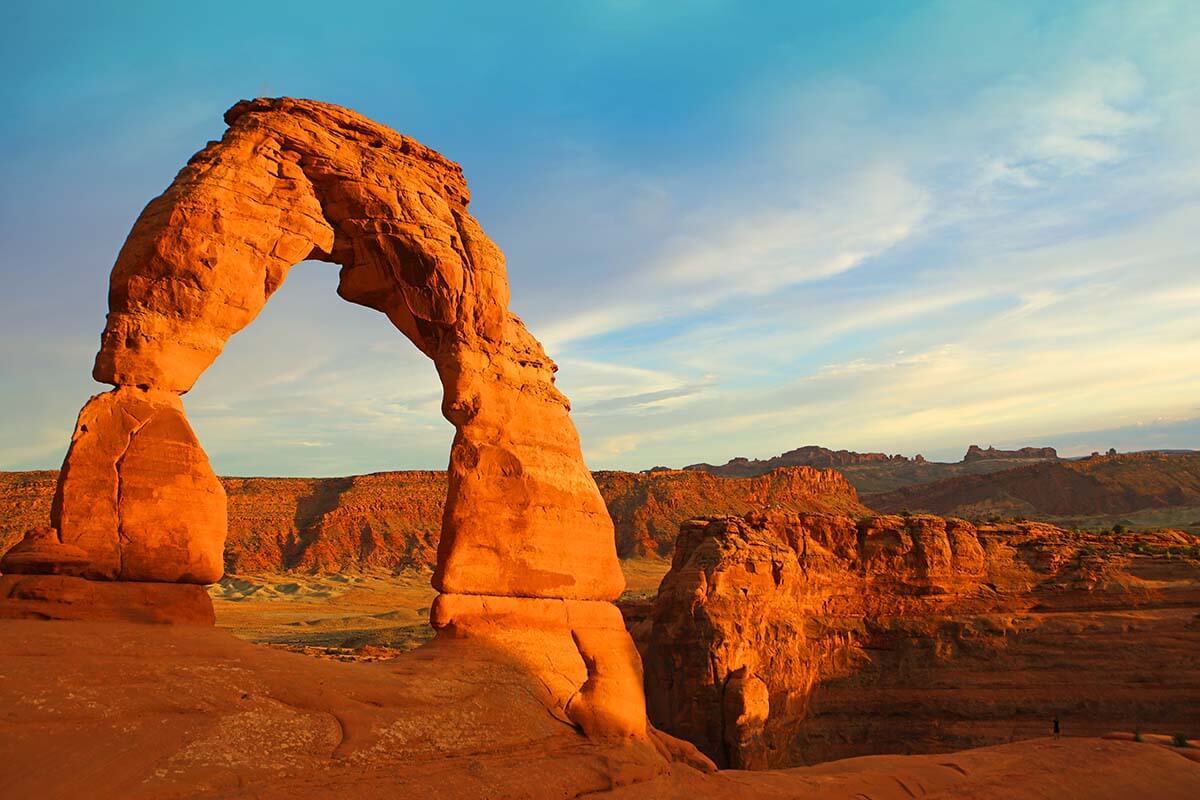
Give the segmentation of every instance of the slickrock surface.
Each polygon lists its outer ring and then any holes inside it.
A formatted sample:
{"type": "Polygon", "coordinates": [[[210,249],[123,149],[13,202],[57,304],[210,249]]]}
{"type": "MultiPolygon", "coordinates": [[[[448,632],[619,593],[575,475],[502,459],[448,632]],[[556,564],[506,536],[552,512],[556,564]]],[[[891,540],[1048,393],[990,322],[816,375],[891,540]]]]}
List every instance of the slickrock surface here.
{"type": "MultiPolygon", "coordinates": [[[[445,471],[402,471],[338,478],[220,478],[228,498],[228,537],[224,554],[228,574],[293,571],[317,574],[378,569],[431,569],[435,564],[446,492],[445,471]]],[[[768,506],[788,510],[857,515],[867,513],[852,487],[836,471],[789,467],[757,478],[723,479],[697,472],[663,471],[644,473],[601,471],[593,474],[615,525],[617,551],[623,559],[645,554],[669,557],[680,523],[695,516],[737,514],[768,506]]],[[[26,528],[47,523],[57,472],[0,472],[0,552],[17,541],[26,528]]]]}
{"type": "Polygon", "coordinates": [[[212,626],[215,622],[213,603],[204,588],[194,584],[188,584],[118,581],[98,581],[63,575],[0,575],[0,619],[75,620],[212,626]]]}
{"type": "Polygon", "coordinates": [[[1198,540],[1183,533],[1087,535],[1038,524],[981,527],[930,516],[864,518],[772,513],[687,522],[680,531],[673,562],[652,608],[629,608],[631,627],[644,655],[648,706],[654,725],[693,742],[721,765],[759,768],[788,766],[874,753],[939,752],[1046,734],[1056,713],[1071,733],[1091,736],[1140,724],[1148,729],[1200,732],[1200,565],[1198,540]]]}
{"type": "Polygon", "coordinates": [[[772,798],[876,799],[1089,797],[1099,800],[1138,797],[1185,800],[1200,795],[1200,766],[1159,745],[1095,739],[1042,740],[932,757],[875,757],[786,771],[705,773],[680,762],[668,762],[652,744],[626,740],[589,740],[548,711],[538,698],[545,689],[507,654],[456,639],[440,640],[389,662],[335,663],[250,645],[217,630],[198,627],[0,620],[0,762],[0,782],[6,796],[48,798],[232,798],[277,799],[412,797],[461,800],[471,798],[772,798]]]}

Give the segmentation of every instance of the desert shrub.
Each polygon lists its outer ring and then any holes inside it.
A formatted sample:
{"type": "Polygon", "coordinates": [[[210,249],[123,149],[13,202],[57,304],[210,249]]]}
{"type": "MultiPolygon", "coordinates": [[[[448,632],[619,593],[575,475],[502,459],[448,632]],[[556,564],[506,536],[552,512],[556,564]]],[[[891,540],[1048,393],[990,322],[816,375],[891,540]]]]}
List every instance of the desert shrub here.
{"type": "Polygon", "coordinates": [[[1177,747],[1186,747],[1188,744],[1188,737],[1182,733],[1176,733],[1172,735],[1172,744],[1177,747]]]}
{"type": "Polygon", "coordinates": [[[1134,733],[1134,742],[1142,742],[1143,738],[1140,729],[1136,729],[1134,733]]]}
{"type": "Polygon", "coordinates": [[[1112,533],[1117,534],[1121,534],[1126,533],[1127,529],[1125,525],[1118,523],[1113,525],[1111,529],[1112,533]]]}

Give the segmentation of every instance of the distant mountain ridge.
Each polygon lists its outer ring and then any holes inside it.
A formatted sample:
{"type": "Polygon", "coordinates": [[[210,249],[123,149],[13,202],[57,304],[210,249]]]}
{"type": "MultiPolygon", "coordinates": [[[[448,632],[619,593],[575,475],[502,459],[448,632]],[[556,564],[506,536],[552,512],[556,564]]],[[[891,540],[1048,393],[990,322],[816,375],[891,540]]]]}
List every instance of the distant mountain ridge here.
{"type": "MultiPolygon", "coordinates": [[[[682,467],[687,471],[701,471],[728,477],[748,477],[762,474],[781,467],[804,466],[819,468],[839,468],[866,465],[899,465],[945,463],[949,462],[929,462],[920,453],[910,457],[899,454],[891,455],[879,452],[860,452],[844,450],[833,450],[822,446],[806,445],[765,460],[734,457],[721,466],[702,462],[682,467]]],[[[1024,447],[1014,450],[1000,450],[991,445],[986,449],[971,443],[959,464],[988,460],[1058,460],[1057,450],[1052,447],[1024,447]]]]}
{"type": "Polygon", "coordinates": [[[717,466],[703,462],[682,467],[686,471],[698,471],[725,477],[749,477],[764,474],[780,467],[803,466],[817,468],[837,468],[859,464],[900,463],[922,463],[926,460],[919,454],[910,459],[902,455],[891,455],[873,452],[865,453],[843,450],[833,450],[821,446],[807,445],[765,460],[750,459],[742,457],[733,458],[723,465],[717,466]]]}
{"type": "Polygon", "coordinates": [[[1047,460],[989,474],[967,475],[865,495],[864,502],[882,512],[912,511],[979,519],[994,515],[1049,519],[1127,515],[1154,509],[1200,507],[1200,454],[1191,452],[1172,454],[1158,450],[1137,453],[1098,455],[1076,460],[1047,460]]]}
{"type": "Polygon", "coordinates": [[[841,471],[860,493],[882,492],[910,485],[928,483],[956,476],[995,472],[1023,464],[1059,459],[1053,447],[1026,447],[1015,450],[999,450],[991,446],[986,449],[972,443],[960,462],[932,462],[918,454],[911,457],[875,452],[864,453],[807,445],[768,459],[734,458],[722,465],[699,463],[686,466],[683,470],[704,472],[725,477],[751,477],[764,474],[774,469],[801,466],[825,469],[833,468],[841,471]]]}
{"type": "Polygon", "coordinates": [[[1058,455],[1056,449],[1052,447],[1023,447],[1016,450],[999,450],[992,446],[982,450],[978,445],[971,444],[962,460],[963,462],[992,459],[1039,459],[1058,460],[1058,455]]]}

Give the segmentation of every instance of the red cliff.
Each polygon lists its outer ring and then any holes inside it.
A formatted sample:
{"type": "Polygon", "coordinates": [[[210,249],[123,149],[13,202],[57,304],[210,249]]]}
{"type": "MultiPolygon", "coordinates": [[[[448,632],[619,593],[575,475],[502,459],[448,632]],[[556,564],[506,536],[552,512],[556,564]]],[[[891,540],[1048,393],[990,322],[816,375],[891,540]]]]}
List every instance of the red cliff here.
{"type": "Polygon", "coordinates": [[[1200,650],[1200,539],[1178,532],[1118,536],[1075,533],[1040,524],[976,527],[964,521],[925,516],[849,517],[772,513],[688,521],[681,528],[672,564],[651,610],[630,608],[631,628],[644,654],[648,706],[654,725],[694,743],[721,765],[748,768],[782,767],[874,753],[937,752],[1045,735],[1051,718],[1058,714],[1074,735],[1097,735],[1112,729],[1195,729],[1200,723],[1200,672],[1193,655],[1200,650]]]}
{"type": "MultiPolygon", "coordinates": [[[[339,478],[221,478],[228,499],[229,531],[225,552],[225,569],[232,573],[297,570],[316,574],[378,568],[393,570],[431,568],[435,564],[446,492],[445,471],[400,471],[339,478]]],[[[792,467],[749,479],[725,479],[701,473],[666,470],[651,473],[597,472],[595,478],[614,522],[620,556],[669,555],[681,522],[694,516],[744,513],[757,508],[851,514],[867,513],[852,486],[836,471],[792,467]]],[[[25,530],[46,525],[57,475],[54,471],[0,473],[0,553],[16,542],[25,530]]]]}

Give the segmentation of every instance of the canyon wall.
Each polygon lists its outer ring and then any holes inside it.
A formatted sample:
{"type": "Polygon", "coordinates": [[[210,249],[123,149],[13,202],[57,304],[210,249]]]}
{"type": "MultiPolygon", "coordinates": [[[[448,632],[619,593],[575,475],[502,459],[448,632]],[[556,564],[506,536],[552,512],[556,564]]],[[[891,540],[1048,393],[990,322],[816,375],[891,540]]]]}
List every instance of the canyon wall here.
{"type": "Polygon", "coordinates": [[[681,528],[671,567],[653,604],[627,604],[627,620],[643,654],[649,712],[654,725],[692,742],[721,765],[744,768],[776,768],[876,753],[939,752],[1044,735],[1057,714],[1068,733],[1097,735],[1113,729],[1197,730],[1200,720],[1200,539],[1178,532],[1126,535],[1076,533],[1037,523],[976,527],[964,521],[927,516],[852,518],[834,515],[769,513],[688,521],[681,528]]]}
{"type": "MultiPolygon", "coordinates": [[[[336,478],[220,478],[228,498],[228,534],[224,564],[229,573],[289,571],[320,573],[373,569],[433,568],[436,558],[447,486],[444,471],[402,471],[336,478]]],[[[661,471],[646,473],[600,471],[593,474],[615,524],[618,553],[623,557],[670,554],[680,523],[695,516],[744,513],[762,507],[854,515],[868,513],[853,489],[837,471],[792,467],[754,478],[728,479],[695,472],[661,471]]],[[[0,553],[16,541],[26,529],[46,525],[57,476],[55,471],[0,472],[0,553]]]]}

